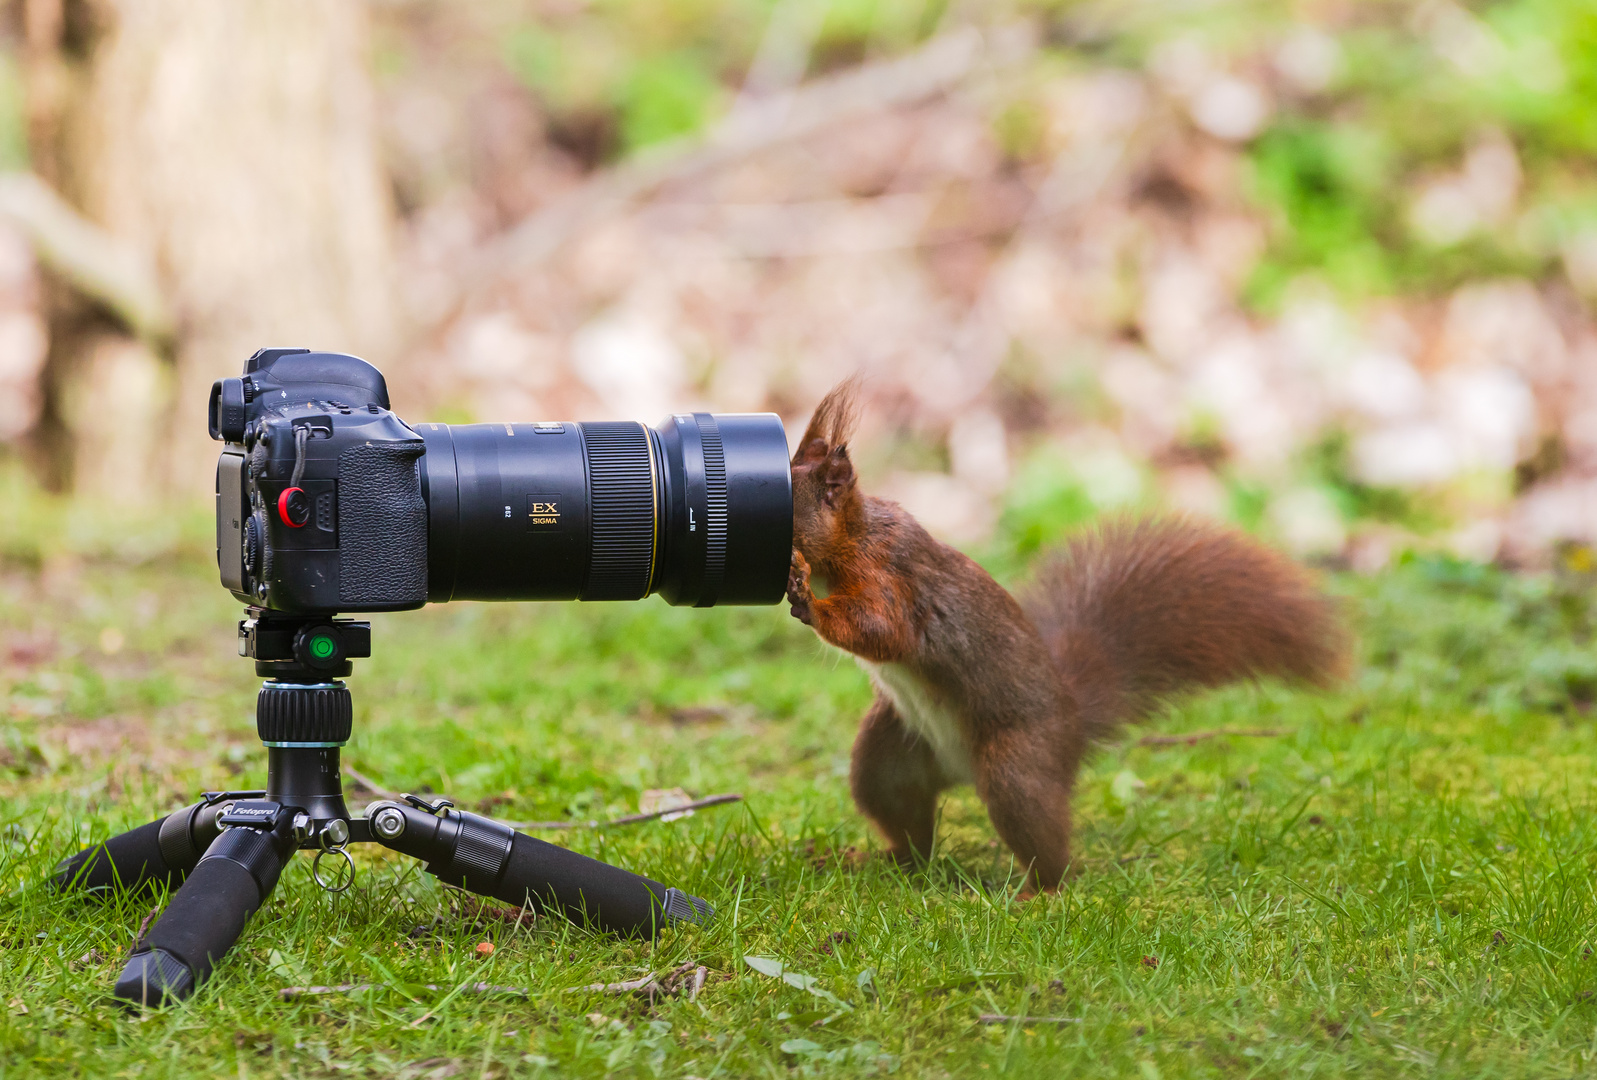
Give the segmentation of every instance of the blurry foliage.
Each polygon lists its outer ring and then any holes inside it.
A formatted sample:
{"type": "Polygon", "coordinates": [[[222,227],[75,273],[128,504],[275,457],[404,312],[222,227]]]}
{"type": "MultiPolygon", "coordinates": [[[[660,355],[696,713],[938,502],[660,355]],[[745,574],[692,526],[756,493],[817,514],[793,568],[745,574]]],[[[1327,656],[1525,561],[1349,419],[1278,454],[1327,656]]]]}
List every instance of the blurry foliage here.
{"type": "Polygon", "coordinates": [[[25,93],[19,64],[15,55],[0,51],[0,169],[24,169],[29,163],[25,93]]]}
{"type": "Polygon", "coordinates": [[[1021,463],[1007,490],[994,536],[980,555],[980,562],[996,577],[1005,582],[1021,576],[1036,557],[1107,508],[1101,500],[1095,500],[1087,482],[1066,456],[1049,447],[1043,447],[1021,463]]]}
{"type": "Polygon", "coordinates": [[[1285,108],[1250,151],[1252,197],[1273,212],[1273,243],[1249,283],[1248,298],[1257,308],[1273,309],[1292,277],[1308,271],[1320,275],[1351,299],[1394,292],[1445,290],[1469,276],[1546,272],[1557,253],[1557,238],[1590,210],[1569,191],[1590,173],[1589,155],[1597,146],[1597,0],[1507,0],[1466,10],[1434,6],[1430,18],[1455,20],[1449,26],[1427,25],[1425,11],[1395,7],[1384,22],[1373,11],[1339,37],[1343,70],[1327,92],[1285,108]],[[1524,173],[1520,203],[1528,208],[1523,218],[1476,230],[1452,243],[1430,243],[1417,236],[1407,219],[1416,181],[1458,166],[1470,142],[1489,129],[1503,130],[1512,141],[1524,173]]]}
{"type": "MultiPolygon", "coordinates": [[[[526,23],[505,37],[504,55],[510,70],[542,100],[557,131],[575,126],[599,126],[618,134],[604,154],[624,153],[699,130],[722,113],[737,92],[776,5],[772,0],[675,0],[646,4],[602,0],[575,10],[526,23]]],[[[809,58],[811,75],[856,62],[878,51],[894,51],[913,44],[934,30],[943,8],[936,0],[814,0],[824,11],[809,58]]]]}
{"type": "Polygon", "coordinates": [[[1300,468],[1303,475],[1329,493],[1345,521],[1372,521],[1398,525],[1421,535],[1435,531],[1449,521],[1441,508],[1431,503],[1423,491],[1367,484],[1355,478],[1350,461],[1351,439],[1346,430],[1332,429],[1303,453],[1300,468]]]}
{"type": "Polygon", "coordinates": [[[618,101],[621,114],[620,132],[624,145],[630,148],[640,147],[690,133],[703,125],[720,95],[720,85],[705,73],[703,66],[686,53],[673,53],[651,58],[635,66],[621,88],[618,101]]]}
{"type": "MultiPolygon", "coordinates": [[[[1339,25],[1326,24],[1340,50],[1335,75],[1323,91],[1281,98],[1274,122],[1249,148],[1247,189],[1272,220],[1271,244],[1247,283],[1247,299],[1257,310],[1275,310],[1292,280],[1306,273],[1323,277],[1347,298],[1444,290],[1469,277],[1547,272],[1570,230],[1597,221],[1597,202],[1584,192],[1597,139],[1597,0],[1502,0],[1465,6],[1372,6],[1347,13],[1339,25]],[[1486,130],[1502,130],[1513,143],[1525,174],[1518,214],[1445,243],[1419,237],[1410,219],[1417,183],[1457,168],[1469,146],[1486,130]]],[[[503,41],[508,66],[546,106],[554,133],[593,163],[702,129],[730,106],[761,43],[780,0],[668,0],[647,4],[602,0],[526,21],[503,41]]],[[[1029,16],[1040,21],[1053,58],[1091,53],[1101,62],[1144,63],[1159,44],[1181,34],[1198,37],[1220,55],[1265,56],[1293,29],[1284,10],[1243,0],[1175,12],[1158,3],[1118,7],[1111,18],[1089,19],[1079,3],[1021,1],[981,10],[984,22],[1029,16]]],[[[942,0],[812,0],[819,25],[809,51],[809,76],[910,47],[937,31],[948,13],[942,0]]],[[[992,119],[995,139],[1010,161],[1028,161],[1047,153],[1047,114],[1035,102],[1005,102],[992,119]]]]}

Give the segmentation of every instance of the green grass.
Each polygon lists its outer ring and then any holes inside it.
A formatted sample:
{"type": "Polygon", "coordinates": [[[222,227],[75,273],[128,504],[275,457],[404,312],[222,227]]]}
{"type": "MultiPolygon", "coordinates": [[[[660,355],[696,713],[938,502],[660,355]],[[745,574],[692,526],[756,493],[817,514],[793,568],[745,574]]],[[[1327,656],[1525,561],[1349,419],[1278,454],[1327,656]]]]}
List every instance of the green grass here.
{"type": "Polygon", "coordinates": [[[357,723],[346,760],[391,787],[435,790],[508,819],[599,818],[633,810],[644,787],[743,792],[747,801],[673,823],[544,835],[707,896],[721,912],[712,927],[674,931],[653,947],[586,935],[558,921],[504,920],[386,853],[360,850],[358,883],[340,899],[319,892],[299,859],[212,980],[187,1004],[139,1019],[118,1011],[107,993],[150,898],[86,904],[35,887],[64,853],[177,806],[206,786],[259,784],[265,760],[253,737],[252,677],[233,651],[234,606],[214,582],[200,521],[164,531],[128,525],[140,561],[111,554],[126,542],[102,519],[59,507],[0,530],[0,1075],[23,1076],[744,1076],[897,1074],[902,1076],[1565,1075],[1589,1071],[1597,1045],[1593,808],[1597,737],[1586,711],[1597,687],[1585,581],[1508,577],[1476,567],[1415,561],[1375,580],[1338,580],[1363,633],[1365,661],[1354,685],[1332,697],[1236,689],[1181,704],[1158,729],[1278,728],[1276,737],[1106,747],[1084,775],[1078,796],[1078,875],[1058,896],[1012,904],[1015,871],[969,791],[946,800],[936,864],[914,877],[845,852],[878,848],[848,801],[845,764],[854,721],[870,696],[864,675],[777,609],[682,611],[659,605],[449,606],[374,619],[376,654],[353,678],[357,723]],[[578,989],[695,961],[713,973],[699,1001],[619,999],[578,989]],[[383,983],[376,991],[281,1001],[285,985],[383,983]],[[452,992],[478,980],[526,988],[525,1000],[452,992]],[[742,957],[767,957],[815,980],[770,978],[742,957]],[[1070,1018],[1070,1023],[979,1024],[981,1013],[1070,1018]],[[677,724],[688,707],[710,707],[711,720],[677,724]]]}

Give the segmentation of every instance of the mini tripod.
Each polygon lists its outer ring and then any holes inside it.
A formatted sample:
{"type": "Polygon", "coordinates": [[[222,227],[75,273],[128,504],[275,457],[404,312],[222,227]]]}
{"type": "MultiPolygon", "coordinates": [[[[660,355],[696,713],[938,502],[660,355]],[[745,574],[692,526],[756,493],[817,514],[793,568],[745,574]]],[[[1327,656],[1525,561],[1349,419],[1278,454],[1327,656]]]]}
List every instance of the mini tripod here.
{"type": "Polygon", "coordinates": [[[166,1004],[189,996],[239,938],[250,915],[265,902],[294,852],[314,851],[313,875],[322,887],[342,892],[354,876],[346,845],[373,841],[426,862],[425,870],[448,884],[515,905],[562,912],[568,918],[625,935],[654,937],[670,921],[705,922],[714,913],[705,901],[641,876],[516,832],[501,822],[411,795],[372,803],[363,818],[351,817],[342,796],[339,750],[351,735],[351,694],[340,679],[352,672],[351,658],[370,656],[369,622],[287,617],[252,607],[239,627],[239,653],[255,659],[257,673],[267,678],[257,698],[257,728],[269,756],[265,790],[206,792],[200,801],[80,852],[60,865],[52,881],[57,889],[98,891],[181,884],[158,921],[138,944],[115,986],[115,996],[131,1006],[166,1004]],[[323,859],[340,860],[324,874],[323,859]]]}

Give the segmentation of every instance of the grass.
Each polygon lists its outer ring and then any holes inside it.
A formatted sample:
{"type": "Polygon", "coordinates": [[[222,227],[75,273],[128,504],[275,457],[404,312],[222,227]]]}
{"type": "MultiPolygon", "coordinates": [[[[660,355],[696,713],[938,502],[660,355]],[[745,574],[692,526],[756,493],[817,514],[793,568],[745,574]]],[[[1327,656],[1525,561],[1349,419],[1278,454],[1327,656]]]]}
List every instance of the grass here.
{"type": "Polygon", "coordinates": [[[672,823],[544,835],[707,896],[721,912],[710,928],[673,931],[653,948],[584,934],[556,921],[505,920],[387,853],[360,850],[357,884],[339,899],[319,892],[299,859],[211,981],[188,1004],[137,1019],[114,1008],[107,992],[151,899],[83,903],[35,887],[64,853],[169,810],[205,787],[263,781],[247,665],[232,655],[235,607],[215,583],[200,522],[146,529],[59,507],[3,525],[0,551],[0,1076],[446,1076],[1097,1075],[1135,1077],[1324,1075],[1559,1076],[1590,1071],[1597,1050],[1593,790],[1597,735],[1585,711],[1597,689],[1583,579],[1510,577],[1474,567],[1415,561],[1374,580],[1337,579],[1362,630],[1366,660],[1354,685],[1332,696],[1235,689],[1183,703],[1159,722],[1161,732],[1275,727],[1281,736],[1144,747],[1132,736],[1098,754],[1079,788],[1078,875],[1058,896],[1012,904],[1016,873],[969,791],[946,800],[936,864],[914,877],[847,853],[878,848],[846,795],[847,746],[870,691],[863,675],[778,609],[682,611],[660,605],[447,606],[375,619],[376,657],[357,664],[355,734],[345,759],[388,786],[438,791],[507,819],[598,818],[632,811],[645,787],[742,792],[747,801],[672,823]],[[711,970],[703,995],[646,1002],[580,990],[692,961],[711,970]],[[282,1001],[283,986],[377,982],[379,989],[282,1001]],[[478,981],[526,988],[524,1000],[456,991],[478,981]],[[1068,1021],[979,1023],[990,1013],[1068,1021]]]}

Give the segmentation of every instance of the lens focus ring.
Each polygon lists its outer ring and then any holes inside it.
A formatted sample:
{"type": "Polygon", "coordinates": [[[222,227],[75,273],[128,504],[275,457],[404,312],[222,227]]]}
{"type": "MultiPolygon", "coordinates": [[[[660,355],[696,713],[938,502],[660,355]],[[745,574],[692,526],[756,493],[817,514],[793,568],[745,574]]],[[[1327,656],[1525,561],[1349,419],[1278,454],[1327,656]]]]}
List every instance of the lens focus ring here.
{"type": "Polygon", "coordinates": [[[728,492],[724,449],[719,428],[710,413],[696,413],[695,417],[699,429],[704,465],[706,497],[705,548],[705,567],[700,606],[712,606],[719,594],[725,570],[728,516],[728,492]]]}
{"type": "Polygon", "coordinates": [[[639,423],[595,422],[581,424],[587,460],[591,503],[591,562],[583,600],[629,600],[645,598],[651,586],[656,546],[656,503],[655,474],[648,431],[639,423]]]}

